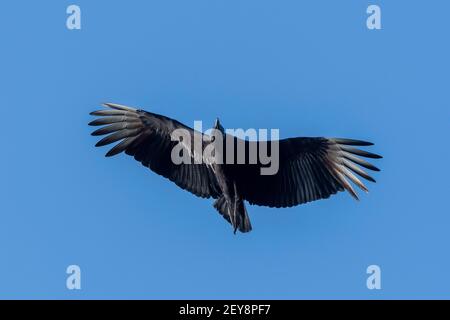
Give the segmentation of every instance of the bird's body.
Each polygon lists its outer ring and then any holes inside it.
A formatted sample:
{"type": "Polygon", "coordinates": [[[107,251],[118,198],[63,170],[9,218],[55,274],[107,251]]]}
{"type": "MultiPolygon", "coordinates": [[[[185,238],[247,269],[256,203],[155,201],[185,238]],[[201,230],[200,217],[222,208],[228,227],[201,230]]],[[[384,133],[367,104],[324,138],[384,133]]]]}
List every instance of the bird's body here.
{"type": "MultiPolygon", "coordinates": [[[[243,196],[238,185],[238,177],[236,177],[236,172],[233,168],[233,165],[227,164],[211,164],[222,193],[220,197],[214,202],[214,206],[224,218],[228,220],[234,228],[235,233],[238,227],[241,232],[248,232],[252,229],[245,205],[243,196]]],[[[225,153],[222,157],[226,157],[225,153]]]]}
{"type": "Polygon", "coordinates": [[[213,205],[225,219],[230,222],[235,231],[247,232],[252,229],[249,217],[245,206],[245,200],[252,204],[273,207],[290,207],[320,199],[324,199],[340,191],[347,190],[354,198],[359,199],[348,179],[365,191],[366,187],[352,172],[370,181],[376,182],[361,167],[376,171],[380,170],[360,157],[381,158],[380,156],[353,147],[373,145],[367,142],[357,140],[315,137],[303,137],[284,139],[276,141],[276,149],[271,142],[249,141],[227,135],[217,119],[214,128],[219,135],[208,135],[194,130],[177,121],[164,116],[115,104],[104,104],[110,108],[90,113],[102,117],[90,122],[93,126],[106,125],[92,133],[95,135],[110,134],[95,145],[100,146],[119,141],[105,156],[111,156],[124,151],[153,171],[169,179],[182,188],[200,197],[216,199],[213,205]],[[261,174],[267,163],[258,158],[254,162],[250,158],[251,152],[259,152],[263,149],[272,156],[276,153],[279,168],[274,174],[261,174]],[[186,161],[181,163],[174,161],[173,156],[176,148],[184,154],[186,161]],[[232,149],[216,147],[217,139],[222,139],[224,147],[229,140],[233,142],[232,149]],[[238,160],[239,144],[244,147],[245,161],[238,160]],[[176,140],[173,133],[179,130],[183,132],[183,138],[176,140]],[[208,152],[214,144],[213,158],[208,152]],[[200,143],[201,148],[194,147],[200,143]],[[224,161],[214,161],[220,158],[224,161]]]}

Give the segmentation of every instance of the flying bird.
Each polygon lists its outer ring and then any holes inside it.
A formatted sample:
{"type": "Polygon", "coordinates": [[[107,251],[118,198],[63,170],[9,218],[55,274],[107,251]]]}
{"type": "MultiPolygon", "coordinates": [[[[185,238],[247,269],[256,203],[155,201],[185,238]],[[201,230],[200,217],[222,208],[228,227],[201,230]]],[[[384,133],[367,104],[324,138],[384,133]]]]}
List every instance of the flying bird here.
{"type": "MultiPolygon", "coordinates": [[[[169,117],[113,103],[106,103],[103,110],[95,111],[89,114],[100,117],[89,123],[89,126],[103,126],[93,132],[93,136],[107,135],[97,143],[97,147],[119,142],[106,153],[106,158],[124,152],[131,156],[156,173],[170,180],[180,187],[199,197],[216,199],[213,206],[232,226],[234,231],[249,232],[252,228],[244,200],[253,205],[276,207],[290,207],[329,197],[345,189],[357,201],[358,196],[351,182],[367,193],[367,188],[357,175],[371,182],[376,182],[363,168],[379,172],[379,169],[362,158],[378,159],[382,156],[356,148],[374,145],[369,142],[350,139],[315,137],[298,137],[278,140],[278,169],[275,174],[267,175],[261,174],[261,169],[268,165],[259,159],[255,162],[249,162],[249,151],[262,149],[262,141],[251,141],[232,136],[232,140],[245,146],[245,162],[241,164],[237,163],[216,163],[204,151],[216,140],[212,136],[195,130],[169,117]],[[172,151],[177,145],[193,162],[175,164],[172,158],[172,151]],[[179,128],[190,134],[190,139],[173,140],[172,133],[179,128]],[[194,147],[196,141],[202,141],[200,149],[194,147]]],[[[218,118],[213,128],[222,133],[224,141],[227,136],[218,118]]],[[[272,147],[270,141],[264,145],[270,152],[272,147]]],[[[226,150],[219,151],[226,158],[226,150]]]]}

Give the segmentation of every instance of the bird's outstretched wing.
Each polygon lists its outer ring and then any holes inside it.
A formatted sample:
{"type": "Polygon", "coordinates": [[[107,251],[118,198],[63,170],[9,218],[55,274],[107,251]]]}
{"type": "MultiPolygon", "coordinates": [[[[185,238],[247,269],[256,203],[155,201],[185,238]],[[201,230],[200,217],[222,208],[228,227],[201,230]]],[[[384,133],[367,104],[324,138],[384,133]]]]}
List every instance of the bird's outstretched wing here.
{"type": "Polygon", "coordinates": [[[95,136],[108,135],[95,144],[98,147],[121,141],[106,153],[107,157],[123,152],[134,157],[138,161],[158,174],[167,178],[182,188],[198,196],[206,198],[212,197],[217,199],[220,195],[220,189],[211,168],[203,163],[194,163],[194,157],[201,156],[195,153],[193,140],[191,143],[191,149],[187,150],[188,146],[182,142],[183,151],[191,157],[191,164],[174,164],[171,158],[172,149],[180,142],[171,140],[171,135],[174,129],[183,129],[188,131],[192,139],[202,139],[202,133],[196,131],[173,119],[160,115],[116,104],[107,103],[103,105],[109,109],[95,111],[90,114],[101,117],[88,124],[92,126],[104,126],[91,134],[95,136]]]}
{"type": "MultiPolygon", "coordinates": [[[[240,190],[244,198],[251,204],[273,207],[289,207],[320,199],[324,199],[340,191],[346,190],[357,200],[358,196],[349,181],[351,181],[363,190],[368,191],[366,187],[354,173],[370,181],[376,181],[359,166],[379,172],[379,169],[358,156],[376,159],[382,156],[358,149],[353,146],[369,146],[373,143],[358,140],[331,138],[305,138],[299,137],[279,140],[279,171],[274,175],[260,175],[261,164],[233,166],[234,174],[237,178],[240,190]]],[[[247,151],[252,143],[261,144],[258,142],[247,142],[247,151]]]]}

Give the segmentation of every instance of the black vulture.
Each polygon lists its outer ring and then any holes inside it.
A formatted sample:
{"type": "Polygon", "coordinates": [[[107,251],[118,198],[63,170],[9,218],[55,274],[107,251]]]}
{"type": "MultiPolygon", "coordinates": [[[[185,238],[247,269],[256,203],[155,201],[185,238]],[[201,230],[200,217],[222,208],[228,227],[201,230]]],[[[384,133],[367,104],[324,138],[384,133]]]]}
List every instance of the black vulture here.
{"type": "MultiPolygon", "coordinates": [[[[217,210],[232,226],[235,231],[248,232],[253,229],[244,203],[245,199],[249,204],[272,207],[290,207],[321,199],[325,199],[338,192],[346,190],[354,198],[359,199],[350,181],[366,192],[367,188],[354,173],[367,180],[375,182],[361,167],[375,171],[379,169],[360,157],[377,159],[382,157],[355,147],[374,145],[369,142],[350,139],[315,137],[300,137],[277,140],[278,169],[275,174],[261,174],[261,169],[267,166],[267,162],[249,160],[249,150],[262,149],[263,143],[268,153],[272,152],[271,141],[254,141],[231,136],[236,146],[241,142],[245,149],[245,161],[240,163],[236,161],[237,149],[233,149],[233,161],[217,162],[211,161],[211,156],[206,156],[204,152],[208,146],[216,142],[216,136],[201,132],[188,127],[178,121],[165,116],[112,103],[105,103],[106,109],[92,112],[91,115],[100,117],[88,124],[92,126],[104,126],[92,133],[93,136],[107,135],[95,145],[98,147],[121,141],[106,153],[107,157],[124,152],[131,156],[156,173],[170,180],[180,187],[200,197],[216,199],[213,205],[217,210]],[[181,148],[181,152],[191,160],[177,163],[172,159],[172,152],[176,147],[181,148]],[[173,140],[173,132],[180,129],[190,135],[173,140]],[[201,149],[194,147],[196,141],[201,141],[201,149]]],[[[214,128],[223,134],[222,139],[230,138],[217,119],[214,128]]],[[[225,158],[226,147],[222,151],[214,150],[211,154],[222,152],[221,156],[225,158]]]]}

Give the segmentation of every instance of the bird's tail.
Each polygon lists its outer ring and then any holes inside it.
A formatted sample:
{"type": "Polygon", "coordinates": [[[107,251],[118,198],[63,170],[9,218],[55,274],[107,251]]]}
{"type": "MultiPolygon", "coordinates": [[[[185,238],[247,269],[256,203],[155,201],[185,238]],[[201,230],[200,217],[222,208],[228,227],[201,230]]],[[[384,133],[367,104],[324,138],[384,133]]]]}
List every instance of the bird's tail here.
{"type": "Polygon", "coordinates": [[[224,196],[222,196],[214,202],[214,206],[218,211],[234,228],[234,232],[238,230],[244,233],[252,230],[252,228],[248,214],[243,200],[239,199],[236,203],[236,216],[233,218],[232,216],[234,211],[233,205],[228,202],[224,196]]]}

